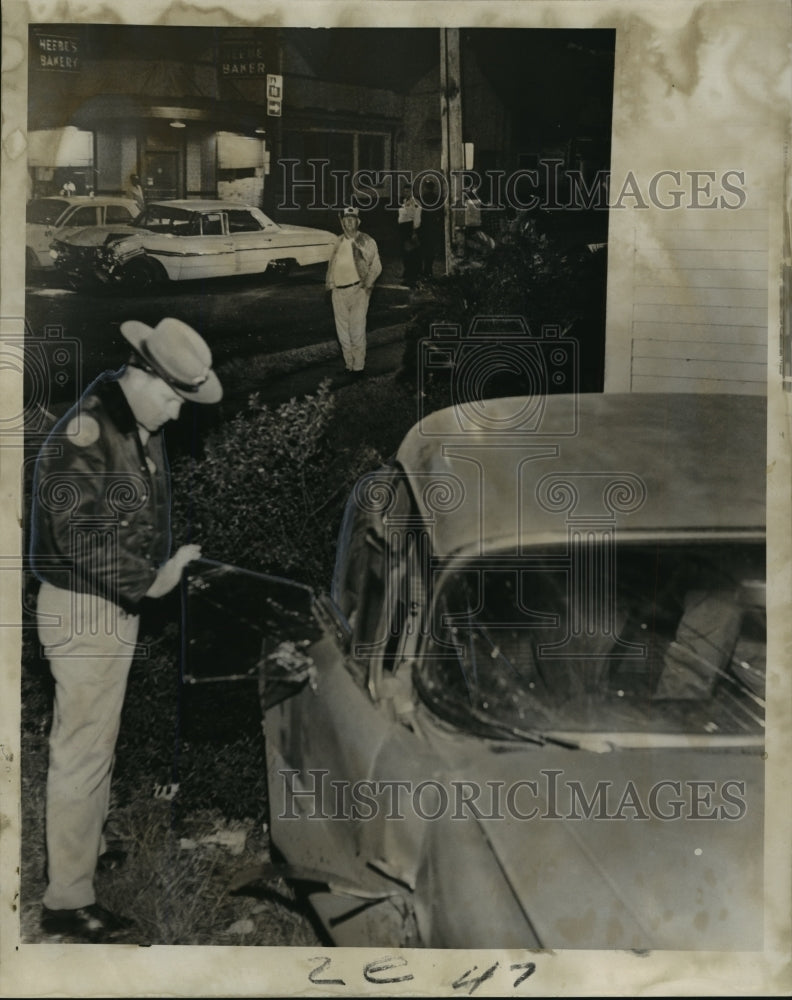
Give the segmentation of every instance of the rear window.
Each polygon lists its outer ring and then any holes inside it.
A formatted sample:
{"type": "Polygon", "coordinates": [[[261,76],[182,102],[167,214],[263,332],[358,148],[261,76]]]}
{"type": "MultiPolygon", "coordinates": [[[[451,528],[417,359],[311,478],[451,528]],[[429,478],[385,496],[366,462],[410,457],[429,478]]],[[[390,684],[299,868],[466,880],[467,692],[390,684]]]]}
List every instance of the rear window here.
{"type": "Polygon", "coordinates": [[[105,220],[107,224],[128,223],[133,217],[133,213],[123,205],[106,205],[105,220]]]}
{"type": "Polygon", "coordinates": [[[256,232],[261,231],[263,227],[257,219],[249,211],[232,209],[227,212],[228,217],[229,229],[231,233],[240,232],[256,232]]]}
{"type": "Polygon", "coordinates": [[[69,206],[69,202],[63,199],[50,198],[32,200],[27,204],[26,215],[27,222],[35,224],[54,225],[58,219],[69,206]]]}
{"type": "Polygon", "coordinates": [[[94,205],[85,205],[76,209],[63,221],[63,225],[72,226],[87,226],[96,225],[98,220],[97,215],[97,207],[94,205]]]}

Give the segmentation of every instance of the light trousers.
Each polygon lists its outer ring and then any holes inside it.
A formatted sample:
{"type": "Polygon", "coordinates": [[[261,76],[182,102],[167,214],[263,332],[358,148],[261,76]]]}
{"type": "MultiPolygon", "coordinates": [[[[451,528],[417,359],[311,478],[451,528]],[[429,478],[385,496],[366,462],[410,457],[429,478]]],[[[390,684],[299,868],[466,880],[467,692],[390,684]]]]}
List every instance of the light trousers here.
{"type": "Polygon", "coordinates": [[[37,608],[39,637],[56,683],[50,744],[46,799],[46,828],[49,882],[42,902],[50,909],[76,909],[96,902],[93,883],[97,860],[103,845],[103,830],[109,807],[112,769],[128,675],[135,649],[140,618],[99,597],[63,590],[43,582],[39,593],[37,608]]]}
{"type": "Polygon", "coordinates": [[[360,283],[349,287],[332,289],[332,301],[337,335],[347,369],[354,371],[362,371],[365,365],[366,351],[366,319],[370,296],[360,283]]]}

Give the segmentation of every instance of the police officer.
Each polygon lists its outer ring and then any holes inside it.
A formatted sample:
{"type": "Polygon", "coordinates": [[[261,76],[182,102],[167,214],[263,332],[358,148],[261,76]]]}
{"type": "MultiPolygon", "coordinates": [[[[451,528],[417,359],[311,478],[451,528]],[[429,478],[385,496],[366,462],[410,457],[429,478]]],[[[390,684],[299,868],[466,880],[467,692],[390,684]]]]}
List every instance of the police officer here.
{"type": "Polygon", "coordinates": [[[340,215],[342,231],[332,250],[326,277],[326,287],[332,291],[332,303],[337,334],[341,348],[346,371],[358,377],[363,373],[366,356],[366,317],[373,285],[381,273],[382,267],[376,242],[372,237],[360,231],[359,208],[348,205],[340,215]]]}
{"type": "Polygon", "coordinates": [[[132,924],[96,903],[93,878],[103,846],[103,828],[108,812],[112,764],[127,680],[137,640],[140,605],[144,598],[161,598],[178,584],[186,564],[200,556],[200,545],[183,545],[171,556],[169,476],[161,427],[178,416],[184,400],[205,404],[219,401],[223,390],[213,370],[210,349],[196,331],[177,319],[165,318],[154,328],[135,320],[123,323],[120,330],[133,349],[128,363],[117,372],[106,372],[91,384],[73,409],[57,424],[40,451],[34,477],[31,544],[34,571],[41,582],[37,605],[39,636],[55,682],[46,800],[48,875],[41,921],[44,932],[97,942],[110,939],[132,924]]]}

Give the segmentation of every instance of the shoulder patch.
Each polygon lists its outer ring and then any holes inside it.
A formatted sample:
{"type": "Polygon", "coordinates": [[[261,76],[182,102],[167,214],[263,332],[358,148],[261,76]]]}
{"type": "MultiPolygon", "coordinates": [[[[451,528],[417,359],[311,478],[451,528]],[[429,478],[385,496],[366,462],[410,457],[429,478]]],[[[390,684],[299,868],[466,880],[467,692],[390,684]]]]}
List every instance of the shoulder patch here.
{"type": "Polygon", "coordinates": [[[96,419],[91,416],[86,414],[82,414],[74,417],[68,424],[65,430],[65,435],[75,446],[84,448],[92,445],[100,438],[100,427],[96,419]]]}

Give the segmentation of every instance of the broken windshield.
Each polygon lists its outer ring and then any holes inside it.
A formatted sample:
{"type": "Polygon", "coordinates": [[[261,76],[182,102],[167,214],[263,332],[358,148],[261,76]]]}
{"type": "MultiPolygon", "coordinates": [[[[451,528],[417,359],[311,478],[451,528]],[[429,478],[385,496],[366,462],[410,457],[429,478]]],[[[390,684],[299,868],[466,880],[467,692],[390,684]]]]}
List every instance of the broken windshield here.
{"type": "Polygon", "coordinates": [[[759,734],[763,731],[766,627],[764,545],[731,541],[707,544],[593,546],[571,553],[555,548],[524,555],[509,553],[445,568],[437,577],[430,635],[415,676],[420,692],[436,713],[460,726],[497,735],[557,731],[687,733],[722,735],[759,734]]]}

